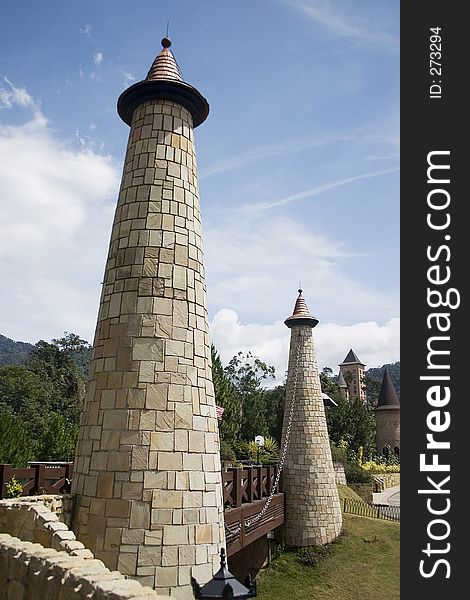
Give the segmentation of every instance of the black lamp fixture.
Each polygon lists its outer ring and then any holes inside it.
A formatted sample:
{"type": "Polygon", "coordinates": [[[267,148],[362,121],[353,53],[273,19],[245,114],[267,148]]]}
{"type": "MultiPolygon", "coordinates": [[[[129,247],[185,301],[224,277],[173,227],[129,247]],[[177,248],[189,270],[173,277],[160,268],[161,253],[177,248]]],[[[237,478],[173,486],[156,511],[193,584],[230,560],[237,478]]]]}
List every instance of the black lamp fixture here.
{"type": "Polygon", "coordinates": [[[252,598],[257,596],[256,587],[256,582],[252,580],[249,575],[245,580],[244,585],[240,583],[226,567],[226,559],[225,550],[223,547],[220,552],[220,568],[210,581],[202,587],[197,582],[192,576],[191,581],[194,594],[196,600],[220,600],[243,599],[252,598]]]}

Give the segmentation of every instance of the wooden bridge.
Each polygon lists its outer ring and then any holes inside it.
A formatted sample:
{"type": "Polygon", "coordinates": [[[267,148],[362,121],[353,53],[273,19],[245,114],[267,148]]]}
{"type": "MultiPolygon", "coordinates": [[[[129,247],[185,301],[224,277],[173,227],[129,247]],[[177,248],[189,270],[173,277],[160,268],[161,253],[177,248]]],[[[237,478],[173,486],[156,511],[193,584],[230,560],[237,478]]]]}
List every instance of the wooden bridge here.
{"type": "Polygon", "coordinates": [[[223,493],[225,510],[224,515],[227,552],[229,557],[277,527],[284,522],[284,494],[280,492],[273,495],[272,499],[264,513],[260,516],[268,499],[277,474],[278,465],[238,468],[229,468],[222,472],[223,493]]]}
{"type": "MultiPolygon", "coordinates": [[[[263,512],[277,474],[277,465],[257,466],[239,468],[233,467],[222,470],[222,475],[226,545],[229,557],[277,527],[284,522],[284,495],[280,486],[267,507],[263,512]]],[[[70,493],[70,484],[73,474],[73,463],[30,463],[29,468],[14,468],[8,464],[0,464],[0,499],[5,498],[8,483],[13,477],[21,483],[23,488],[23,495],[70,493]]]]}

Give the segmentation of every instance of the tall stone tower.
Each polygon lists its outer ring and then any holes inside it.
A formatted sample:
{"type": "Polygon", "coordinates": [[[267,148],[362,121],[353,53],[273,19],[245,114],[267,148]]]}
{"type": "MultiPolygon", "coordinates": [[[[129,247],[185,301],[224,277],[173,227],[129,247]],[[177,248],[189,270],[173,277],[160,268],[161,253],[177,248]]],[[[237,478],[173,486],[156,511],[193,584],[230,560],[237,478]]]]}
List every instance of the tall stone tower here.
{"type": "Polygon", "coordinates": [[[290,433],[283,475],[286,506],[285,521],[285,537],[287,546],[295,546],[322,545],[333,541],[340,532],[342,524],[342,516],[332,460],[321,388],[314,348],[312,329],[318,324],[318,320],[310,314],[300,289],[293,313],[284,323],[291,329],[291,336],[282,440],[284,445],[289,428],[290,433]]]}
{"type": "Polygon", "coordinates": [[[72,489],[76,496],[74,527],[78,537],[108,566],[180,599],[192,598],[191,575],[201,582],[209,580],[218,564],[218,550],[224,542],[223,513],[218,432],[211,375],[200,216],[193,129],[206,119],[209,109],[207,101],[195,88],[185,83],[170,48],[171,41],[164,37],[161,50],[145,79],[123,92],[118,101],[119,116],[131,127],[107,260],[85,404],[81,422],[72,489]]]}
{"type": "Polygon", "coordinates": [[[347,384],[348,388],[348,398],[358,398],[364,402],[366,402],[366,393],[364,380],[365,374],[365,365],[359,359],[352,349],[350,349],[343,362],[339,364],[340,369],[340,373],[347,384]]]}
{"type": "Polygon", "coordinates": [[[375,412],[376,420],[376,446],[379,454],[383,454],[383,449],[388,444],[392,450],[398,457],[400,452],[400,403],[387,368],[385,369],[381,388],[375,412]]]}

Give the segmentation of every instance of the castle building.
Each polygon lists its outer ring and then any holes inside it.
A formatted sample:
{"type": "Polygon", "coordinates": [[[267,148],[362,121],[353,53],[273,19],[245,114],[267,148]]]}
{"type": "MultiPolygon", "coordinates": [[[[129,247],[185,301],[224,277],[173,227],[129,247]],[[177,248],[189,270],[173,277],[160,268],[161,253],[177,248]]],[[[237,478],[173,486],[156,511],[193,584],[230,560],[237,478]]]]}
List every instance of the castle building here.
{"type": "Polygon", "coordinates": [[[364,380],[365,376],[365,365],[359,359],[352,349],[350,349],[343,362],[339,364],[340,372],[347,387],[347,393],[349,398],[357,398],[366,403],[366,393],[364,380]]]}
{"type": "Polygon", "coordinates": [[[287,444],[283,475],[283,485],[285,496],[285,540],[287,545],[292,546],[322,545],[333,541],[340,532],[342,524],[341,510],[332,459],[320,381],[314,347],[312,330],[319,322],[310,313],[300,289],[293,313],[284,323],[291,329],[291,335],[281,447],[287,444]]]}
{"type": "Polygon", "coordinates": [[[218,567],[220,549],[225,543],[218,430],[212,380],[204,269],[202,259],[202,234],[193,129],[205,121],[210,108],[198,90],[185,82],[170,48],[171,41],[164,37],[161,50],[144,79],[125,90],[118,100],[118,114],[131,127],[107,260],[86,397],[80,427],[72,486],[75,499],[74,529],[78,538],[107,566],[180,600],[192,600],[191,576],[204,584],[218,567]]]}
{"type": "Polygon", "coordinates": [[[389,446],[392,452],[398,456],[400,453],[400,403],[390,376],[388,370],[385,369],[377,405],[375,409],[376,425],[376,445],[378,453],[382,455],[386,446],[389,446]]]}

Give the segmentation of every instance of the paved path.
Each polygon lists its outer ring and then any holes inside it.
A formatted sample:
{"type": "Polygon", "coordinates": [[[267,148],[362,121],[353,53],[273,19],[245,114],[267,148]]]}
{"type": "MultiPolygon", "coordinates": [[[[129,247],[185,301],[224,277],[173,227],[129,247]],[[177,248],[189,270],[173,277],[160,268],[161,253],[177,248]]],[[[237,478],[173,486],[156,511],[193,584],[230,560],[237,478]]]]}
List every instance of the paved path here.
{"type": "Polygon", "coordinates": [[[393,506],[400,506],[400,486],[396,486],[387,488],[382,492],[373,494],[373,504],[383,504],[393,506]]]}

